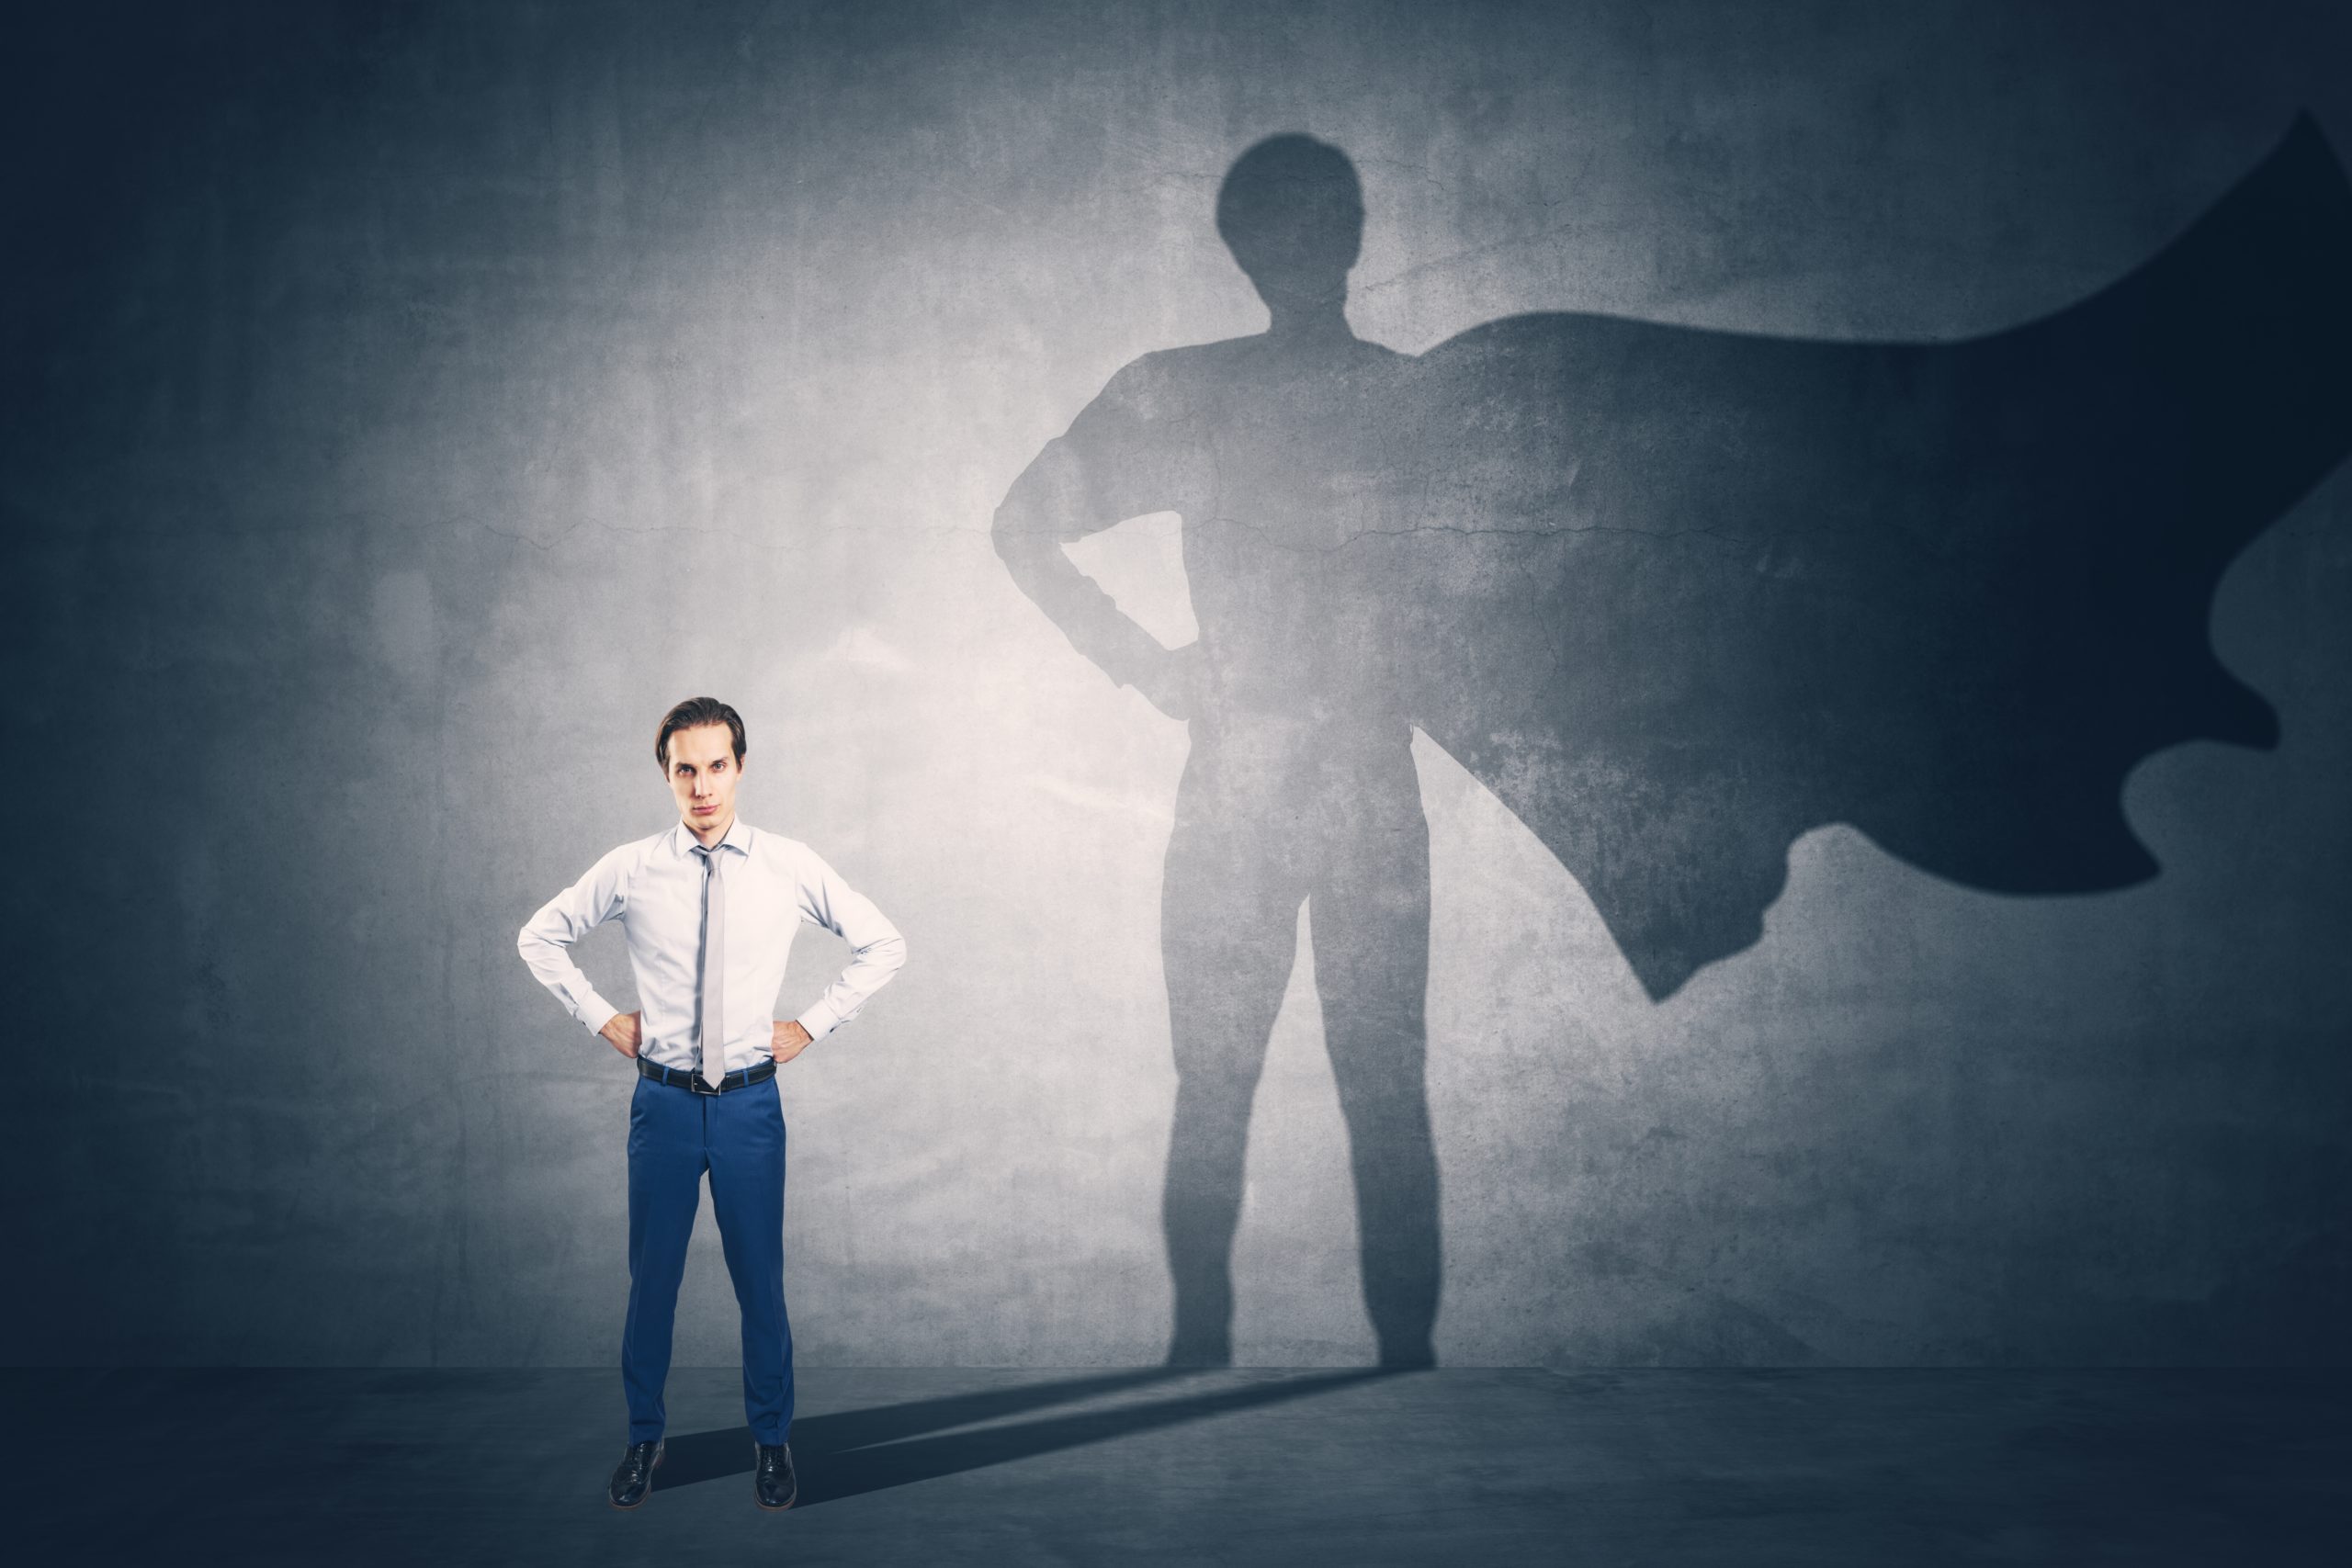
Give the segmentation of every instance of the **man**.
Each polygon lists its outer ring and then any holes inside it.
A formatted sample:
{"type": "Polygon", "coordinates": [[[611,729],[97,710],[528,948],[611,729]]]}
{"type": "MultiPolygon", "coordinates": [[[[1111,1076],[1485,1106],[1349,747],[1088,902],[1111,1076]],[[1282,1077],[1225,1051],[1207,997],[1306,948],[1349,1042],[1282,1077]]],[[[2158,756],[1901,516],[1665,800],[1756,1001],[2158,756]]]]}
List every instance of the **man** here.
{"type": "Polygon", "coordinates": [[[1363,1294],[1384,1366],[1429,1366],[1440,1282],[1437,1173],[1424,1086],[1424,999],[1430,919],[1429,837],[1390,640],[1382,635],[1380,555],[1363,543],[1396,535],[1400,499],[1390,478],[1411,361],[1353,334],[1345,317],[1346,276],[1358,256],[1364,212],[1354,167],[1340,150],[1302,135],[1261,141],[1235,162],[1216,198],[1217,229],[1271,313],[1264,334],[1148,355],[1124,367],[1014,483],[995,517],[994,543],[1016,582],[1099,667],[1191,728],[1163,879],[1161,936],[1178,1087],[1163,1200],[1163,1225],[1175,1297],[1170,1365],[1230,1363],[1231,1247],[1240,1206],[1250,1105],[1293,962],[1297,910],[1307,902],[1326,1039],[1350,1135],[1363,1294]],[[1076,569],[1061,545],[1141,513],[1178,512],[1199,640],[1168,650],[1076,569]]]}
{"type": "Polygon", "coordinates": [[[742,823],[735,807],[748,749],[737,711],[708,696],[682,702],[662,720],[655,750],[681,818],[663,832],[615,848],[522,927],[516,946],[534,974],[581,1023],[638,1066],[628,1145],[630,1290],[620,1363],[630,1423],[627,1449],[607,1486],[613,1506],[630,1509],[644,1502],[663,1453],[663,1399],[677,1294],[705,1172],[741,1313],[745,1410],[755,1445],[754,1497],[763,1509],[788,1508],[797,1493],[787,1438],[793,1406],[791,1337],[781,1281],[786,1132],[775,1079],[777,1068],[851,1017],[905,962],[905,939],[806,843],[742,823]],[[793,935],[804,919],[843,936],[854,951],[850,964],[814,1003],[791,1021],[771,1019],[793,935]],[[582,934],[616,916],[623,920],[641,1009],[624,1015],[599,996],[566,952],[582,934]]]}

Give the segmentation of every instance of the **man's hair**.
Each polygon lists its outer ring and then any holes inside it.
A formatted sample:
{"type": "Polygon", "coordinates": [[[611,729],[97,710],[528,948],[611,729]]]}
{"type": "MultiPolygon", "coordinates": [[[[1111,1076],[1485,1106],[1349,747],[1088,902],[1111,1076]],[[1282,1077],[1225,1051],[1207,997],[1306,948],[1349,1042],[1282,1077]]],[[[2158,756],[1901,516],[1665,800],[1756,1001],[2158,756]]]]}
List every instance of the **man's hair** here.
{"type": "Polygon", "coordinates": [[[664,716],[656,738],[656,759],[666,776],[668,767],[667,742],[675,731],[708,725],[723,724],[729,729],[733,754],[739,765],[746,751],[746,739],[743,723],[734,708],[712,697],[699,695],[678,704],[664,716]]]}

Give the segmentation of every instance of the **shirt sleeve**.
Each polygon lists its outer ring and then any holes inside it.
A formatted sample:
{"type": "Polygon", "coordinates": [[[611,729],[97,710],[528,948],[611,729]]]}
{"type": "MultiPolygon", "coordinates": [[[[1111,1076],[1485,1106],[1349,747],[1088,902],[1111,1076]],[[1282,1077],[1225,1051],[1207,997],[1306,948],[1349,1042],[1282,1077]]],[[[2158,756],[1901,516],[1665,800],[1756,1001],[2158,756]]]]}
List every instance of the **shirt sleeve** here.
{"type": "Polygon", "coordinates": [[[540,908],[518,931],[517,951],[533,974],[590,1032],[598,1032],[619,1010],[600,996],[568,953],[570,945],[589,931],[623,911],[626,900],[626,874],[634,845],[624,845],[605,854],[580,879],[540,908]]]}
{"type": "Polygon", "coordinates": [[[893,977],[906,960],[906,940],[868,897],[852,888],[820,855],[803,846],[797,897],[801,918],[842,936],[854,951],[851,962],[825,991],[797,1021],[814,1041],[855,1016],[865,1001],[893,977]]]}

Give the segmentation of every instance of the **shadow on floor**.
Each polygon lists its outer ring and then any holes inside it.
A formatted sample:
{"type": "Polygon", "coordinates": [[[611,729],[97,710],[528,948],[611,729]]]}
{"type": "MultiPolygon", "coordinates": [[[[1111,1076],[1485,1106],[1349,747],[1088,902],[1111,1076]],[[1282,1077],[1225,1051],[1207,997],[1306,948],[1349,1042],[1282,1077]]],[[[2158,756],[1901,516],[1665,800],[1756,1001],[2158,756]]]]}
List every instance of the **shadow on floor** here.
{"type": "MultiPolygon", "coordinates": [[[[961,1433],[946,1429],[1187,1377],[1182,1369],[1156,1369],[993,1390],[799,1419],[794,1422],[790,1440],[799,1480],[799,1507],[1314,1395],[1397,1374],[1396,1370],[1374,1368],[1305,1376],[1286,1375],[1258,1383],[961,1433]]],[[[754,1450],[748,1427],[683,1435],[670,1439],[654,1486],[662,1492],[752,1471],[754,1450]]]]}

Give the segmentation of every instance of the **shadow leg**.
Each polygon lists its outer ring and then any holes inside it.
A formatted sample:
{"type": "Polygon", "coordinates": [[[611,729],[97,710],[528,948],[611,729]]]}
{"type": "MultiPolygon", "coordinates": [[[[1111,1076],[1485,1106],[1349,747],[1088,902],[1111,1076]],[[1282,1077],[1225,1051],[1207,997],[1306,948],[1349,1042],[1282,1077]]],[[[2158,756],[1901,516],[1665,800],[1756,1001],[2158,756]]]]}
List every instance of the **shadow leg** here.
{"type": "Polygon", "coordinates": [[[1163,1197],[1163,1223],[1176,1307],[1168,1365],[1230,1365],[1233,1298],[1229,1258],[1241,1201],[1250,1111],[1269,1038],[1293,964],[1296,911],[1303,895],[1283,873],[1280,847],[1261,823],[1221,821],[1185,807],[1180,797],[1179,824],[1171,836],[1163,884],[1162,942],[1178,1088],[1163,1197]]]}
{"type": "Polygon", "coordinates": [[[1349,1134],[1358,1207],[1361,1269],[1364,1296],[1384,1367],[1433,1366],[1432,1331],[1442,1281],[1437,1168],[1426,1093],[1424,1015],[1430,922],[1429,838],[1408,750],[1382,758],[1355,774],[1325,867],[1311,897],[1310,923],[1327,1044],[1349,1134]]]}

